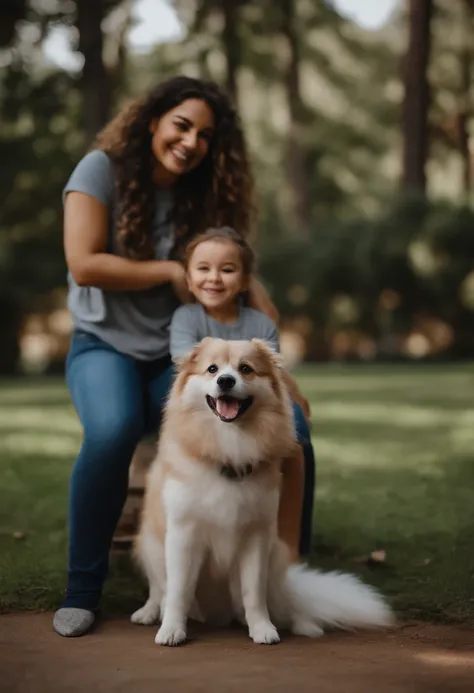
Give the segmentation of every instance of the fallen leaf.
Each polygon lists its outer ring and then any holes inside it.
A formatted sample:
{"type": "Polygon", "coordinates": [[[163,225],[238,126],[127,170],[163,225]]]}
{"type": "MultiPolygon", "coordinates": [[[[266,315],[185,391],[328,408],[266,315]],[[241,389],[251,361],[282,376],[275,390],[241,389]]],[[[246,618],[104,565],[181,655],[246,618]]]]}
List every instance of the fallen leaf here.
{"type": "Polygon", "coordinates": [[[376,563],[385,563],[386,561],[386,551],[384,550],[374,550],[376,551],[371,552],[369,559],[371,562],[376,563]]]}

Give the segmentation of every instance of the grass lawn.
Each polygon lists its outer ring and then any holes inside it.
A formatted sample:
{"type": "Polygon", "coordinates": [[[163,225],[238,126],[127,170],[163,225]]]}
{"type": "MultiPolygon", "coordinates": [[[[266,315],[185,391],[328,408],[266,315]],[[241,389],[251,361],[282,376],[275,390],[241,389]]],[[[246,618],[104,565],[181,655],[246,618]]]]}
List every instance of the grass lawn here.
{"type": "MultiPolygon", "coordinates": [[[[467,366],[349,366],[303,367],[298,374],[299,383],[311,401],[318,476],[315,512],[314,562],[322,566],[355,571],[387,592],[401,617],[408,618],[474,623],[474,368],[467,366]],[[370,568],[360,558],[379,548],[386,551],[386,563],[370,568]]],[[[4,381],[0,386],[0,611],[54,608],[61,599],[65,583],[67,488],[70,469],[80,443],[80,429],[61,380],[4,381]]],[[[106,613],[129,613],[144,595],[143,586],[132,571],[127,556],[114,561],[104,603],[106,613]]]]}

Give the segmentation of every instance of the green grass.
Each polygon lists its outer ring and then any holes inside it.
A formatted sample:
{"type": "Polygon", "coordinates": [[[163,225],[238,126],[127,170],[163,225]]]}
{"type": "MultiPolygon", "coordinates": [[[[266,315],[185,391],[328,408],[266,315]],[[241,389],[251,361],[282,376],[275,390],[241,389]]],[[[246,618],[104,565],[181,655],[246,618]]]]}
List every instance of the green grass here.
{"type": "MultiPolygon", "coordinates": [[[[340,366],[307,367],[298,372],[299,385],[311,401],[318,476],[315,510],[314,564],[359,572],[363,578],[383,588],[402,617],[474,624],[474,369],[468,366],[340,366]],[[386,563],[371,569],[358,559],[376,549],[386,549],[386,563]]],[[[70,469],[80,442],[80,429],[63,384],[59,380],[3,382],[0,387],[0,610],[55,608],[62,596],[65,583],[67,488],[70,469]],[[23,539],[13,538],[15,530],[26,533],[23,539]]],[[[143,586],[130,567],[127,557],[114,561],[103,608],[109,613],[128,613],[143,597],[143,586]]]]}

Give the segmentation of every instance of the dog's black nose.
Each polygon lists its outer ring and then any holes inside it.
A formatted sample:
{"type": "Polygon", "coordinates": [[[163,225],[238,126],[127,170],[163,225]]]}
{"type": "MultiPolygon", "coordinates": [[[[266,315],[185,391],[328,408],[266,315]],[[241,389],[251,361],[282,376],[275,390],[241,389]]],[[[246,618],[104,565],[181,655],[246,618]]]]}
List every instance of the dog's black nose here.
{"type": "Polygon", "coordinates": [[[217,380],[217,384],[222,391],[228,391],[232,389],[236,384],[236,380],[233,376],[229,375],[221,375],[217,380]]]}

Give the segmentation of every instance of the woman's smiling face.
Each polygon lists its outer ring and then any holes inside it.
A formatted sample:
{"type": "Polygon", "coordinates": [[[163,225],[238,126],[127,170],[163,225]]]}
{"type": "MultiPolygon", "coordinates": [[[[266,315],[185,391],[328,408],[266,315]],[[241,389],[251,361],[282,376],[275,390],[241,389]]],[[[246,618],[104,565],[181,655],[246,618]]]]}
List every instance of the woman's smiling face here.
{"type": "Polygon", "coordinates": [[[155,175],[155,182],[159,185],[173,185],[180,176],[196,168],[207,155],[215,126],[214,114],[208,104],[203,100],[195,98],[186,100],[157,119],[153,120],[150,127],[152,135],[152,151],[156,162],[155,175]]]}

